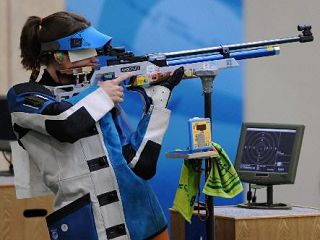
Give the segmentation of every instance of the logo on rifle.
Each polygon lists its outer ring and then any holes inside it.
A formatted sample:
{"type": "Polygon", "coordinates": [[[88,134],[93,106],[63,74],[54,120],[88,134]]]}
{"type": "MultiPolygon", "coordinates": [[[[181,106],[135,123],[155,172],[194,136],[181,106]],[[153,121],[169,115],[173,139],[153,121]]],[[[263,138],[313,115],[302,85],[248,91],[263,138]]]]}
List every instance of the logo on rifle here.
{"type": "Polygon", "coordinates": [[[140,66],[138,65],[134,65],[136,66],[130,66],[124,67],[119,70],[122,72],[131,72],[140,70],[140,66]]]}

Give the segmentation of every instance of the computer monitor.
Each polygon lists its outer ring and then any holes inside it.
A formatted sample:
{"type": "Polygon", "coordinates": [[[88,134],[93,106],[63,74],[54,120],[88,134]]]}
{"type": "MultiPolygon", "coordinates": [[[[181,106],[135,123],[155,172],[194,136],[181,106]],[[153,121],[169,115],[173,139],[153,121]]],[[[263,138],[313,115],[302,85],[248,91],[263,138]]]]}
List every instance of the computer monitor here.
{"type": "Polygon", "coordinates": [[[13,131],[10,114],[8,108],[7,100],[5,96],[0,96],[0,151],[5,151],[10,152],[11,150],[10,145],[10,141],[12,141],[16,140],[16,138],[13,131]]]}
{"type": "Polygon", "coordinates": [[[251,203],[251,206],[246,207],[259,208],[286,208],[286,204],[273,204],[272,186],[282,184],[293,184],[295,180],[304,131],[304,125],[269,123],[243,123],[242,125],[236,160],[235,163],[235,168],[241,180],[248,183],[267,186],[267,203],[257,204],[251,203]]]}

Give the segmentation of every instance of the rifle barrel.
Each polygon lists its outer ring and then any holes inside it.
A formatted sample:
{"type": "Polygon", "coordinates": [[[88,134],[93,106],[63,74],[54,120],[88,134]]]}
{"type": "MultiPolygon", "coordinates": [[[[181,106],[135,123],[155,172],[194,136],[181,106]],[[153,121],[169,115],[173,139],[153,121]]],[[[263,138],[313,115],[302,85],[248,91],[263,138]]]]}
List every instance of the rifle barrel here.
{"type": "Polygon", "coordinates": [[[279,39],[267,40],[259,41],[246,43],[236,44],[224,45],[213,47],[203,48],[190,50],[162,53],[167,59],[174,58],[189,56],[200,54],[207,54],[212,53],[221,52],[225,49],[227,49],[231,51],[239,50],[247,48],[256,48],[260,47],[267,46],[282,44],[286,43],[299,42],[301,38],[298,36],[299,37],[278,38],[279,39]]]}
{"type": "MultiPolygon", "coordinates": [[[[253,49],[245,50],[230,52],[230,53],[229,57],[238,60],[246,59],[251,58],[255,58],[269,56],[278,55],[280,52],[280,47],[276,46],[272,46],[274,47],[268,47],[253,49]]],[[[216,53],[216,54],[202,56],[196,57],[183,58],[175,59],[169,60],[171,59],[167,59],[167,64],[168,66],[172,66],[186,64],[198,62],[202,62],[209,61],[224,59],[225,57],[224,55],[216,53]]]]}

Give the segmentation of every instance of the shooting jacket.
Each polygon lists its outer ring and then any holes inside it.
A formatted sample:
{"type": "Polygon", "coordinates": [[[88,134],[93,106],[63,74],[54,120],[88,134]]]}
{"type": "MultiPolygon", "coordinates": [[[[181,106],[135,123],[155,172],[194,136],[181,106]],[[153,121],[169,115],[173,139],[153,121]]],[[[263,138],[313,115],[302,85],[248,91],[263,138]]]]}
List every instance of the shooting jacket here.
{"type": "Polygon", "coordinates": [[[8,99],[14,130],[18,139],[18,143],[13,153],[14,164],[16,176],[15,182],[17,191],[17,197],[22,198],[45,194],[49,191],[55,195],[54,212],[47,217],[47,223],[51,239],[67,240],[82,239],[94,240],[117,239],[133,239],[138,240],[151,238],[166,229],[167,225],[166,219],[153,191],[144,179],[152,177],[155,169],[151,170],[146,166],[157,161],[159,155],[162,139],[167,127],[170,115],[170,110],[164,108],[150,107],[148,112],[144,114],[139,123],[136,131],[132,132],[124,120],[122,111],[119,107],[115,107],[109,96],[99,86],[91,86],[79,94],[64,101],[58,102],[48,89],[42,84],[51,83],[46,71],[40,83],[23,83],[12,87],[8,93],[8,99]]]}

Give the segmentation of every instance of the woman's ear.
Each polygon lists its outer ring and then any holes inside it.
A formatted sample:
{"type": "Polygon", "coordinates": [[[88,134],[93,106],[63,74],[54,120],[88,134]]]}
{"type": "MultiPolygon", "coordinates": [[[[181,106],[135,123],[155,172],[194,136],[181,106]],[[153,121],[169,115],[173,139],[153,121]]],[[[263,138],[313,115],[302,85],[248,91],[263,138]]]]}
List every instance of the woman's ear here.
{"type": "Polygon", "coordinates": [[[54,58],[57,63],[58,61],[58,64],[62,64],[65,56],[66,55],[62,52],[56,52],[52,55],[54,55],[54,58]]]}

